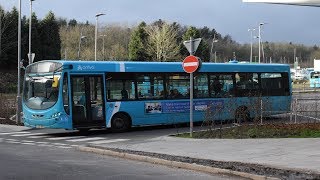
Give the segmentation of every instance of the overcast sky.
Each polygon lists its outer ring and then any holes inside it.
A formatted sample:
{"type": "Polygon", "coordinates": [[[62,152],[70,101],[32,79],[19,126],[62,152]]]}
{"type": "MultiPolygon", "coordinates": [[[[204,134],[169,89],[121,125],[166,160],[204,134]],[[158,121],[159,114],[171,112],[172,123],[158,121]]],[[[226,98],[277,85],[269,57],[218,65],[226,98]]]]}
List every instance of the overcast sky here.
{"type": "MultiPolygon", "coordinates": [[[[95,14],[101,12],[107,15],[99,17],[99,23],[107,24],[112,23],[118,23],[132,25],[138,24],[142,21],[149,23],[154,21],[160,19],[170,22],[177,22],[183,25],[190,25],[198,27],[206,26],[210,28],[214,28],[223,35],[231,35],[233,39],[240,43],[250,43],[250,35],[247,28],[256,28],[260,22],[264,22],[268,23],[262,29],[262,36],[263,41],[281,42],[290,42],[308,45],[320,45],[320,7],[309,7],[251,3],[243,3],[242,0],[144,0],[48,0],[35,0],[33,3],[33,10],[40,20],[51,10],[58,17],[63,17],[69,19],[75,19],[82,22],[88,21],[95,24],[95,14]]],[[[0,5],[8,11],[14,6],[18,7],[18,0],[0,0],[0,5]]],[[[29,16],[30,0],[21,0],[22,8],[22,14],[29,16]]]]}

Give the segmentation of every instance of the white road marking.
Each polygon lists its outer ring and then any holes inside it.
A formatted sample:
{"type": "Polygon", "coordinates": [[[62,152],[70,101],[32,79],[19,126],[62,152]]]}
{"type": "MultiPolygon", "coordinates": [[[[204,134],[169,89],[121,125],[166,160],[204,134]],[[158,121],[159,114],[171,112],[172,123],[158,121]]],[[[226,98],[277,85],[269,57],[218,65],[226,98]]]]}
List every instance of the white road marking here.
{"type": "Polygon", "coordinates": [[[40,144],[37,146],[48,147],[53,147],[55,145],[47,144],[40,144]]]}
{"type": "Polygon", "coordinates": [[[85,137],[87,136],[72,136],[68,137],[60,137],[46,138],[48,140],[61,140],[72,139],[85,137]]]}
{"type": "Polygon", "coordinates": [[[19,141],[16,139],[5,139],[8,141],[19,141]]]}
{"type": "Polygon", "coordinates": [[[42,144],[48,144],[50,142],[37,142],[35,143],[42,144]]]}
{"type": "Polygon", "coordinates": [[[22,143],[20,144],[27,145],[35,145],[35,143],[22,143]]]}
{"type": "Polygon", "coordinates": [[[0,135],[4,135],[17,134],[26,134],[31,132],[27,132],[23,131],[21,132],[12,132],[0,133],[0,135]]]}
{"type": "Polygon", "coordinates": [[[69,146],[54,146],[58,148],[68,149],[73,148],[69,146]]]}
{"type": "Polygon", "coordinates": [[[8,143],[16,144],[20,144],[22,142],[16,141],[5,141],[8,143]]]}
{"type": "Polygon", "coordinates": [[[111,143],[118,142],[127,141],[131,139],[111,139],[109,140],[103,140],[90,142],[87,143],[94,144],[102,144],[111,143]]]}
{"type": "Polygon", "coordinates": [[[68,146],[68,144],[60,143],[52,143],[52,144],[60,146],[68,146]]]}
{"type": "Polygon", "coordinates": [[[22,140],[21,142],[30,143],[34,143],[35,141],[22,140]]]}
{"type": "Polygon", "coordinates": [[[65,141],[74,142],[79,142],[88,141],[97,140],[106,139],[104,138],[98,137],[95,137],[91,138],[85,138],[79,139],[67,140],[65,141]]]}
{"type": "Polygon", "coordinates": [[[20,134],[10,135],[16,137],[29,136],[42,135],[46,133],[31,133],[29,134],[20,134]]]}
{"type": "Polygon", "coordinates": [[[30,136],[26,138],[36,139],[39,138],[45,138],[50,137],[52,136],[46,136],[48,135],[40,136],[42,135],[38,136],[30,136]]]}

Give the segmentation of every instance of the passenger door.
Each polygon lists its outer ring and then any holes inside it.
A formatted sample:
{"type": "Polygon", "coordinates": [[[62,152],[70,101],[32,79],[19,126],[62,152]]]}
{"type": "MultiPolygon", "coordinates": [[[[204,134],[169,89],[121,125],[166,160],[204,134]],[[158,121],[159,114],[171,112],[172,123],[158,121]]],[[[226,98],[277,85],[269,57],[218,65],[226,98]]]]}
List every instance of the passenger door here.
{"type": "Polygon", "coordinates": [[[80,128],[105,127],[105,113],[104,108],[105,110],[103,87],[103,75],[71,75],[71,84],[72,92],[71,90],[72,100],[72,114],[73,124],[74,128],[80,128]]]}

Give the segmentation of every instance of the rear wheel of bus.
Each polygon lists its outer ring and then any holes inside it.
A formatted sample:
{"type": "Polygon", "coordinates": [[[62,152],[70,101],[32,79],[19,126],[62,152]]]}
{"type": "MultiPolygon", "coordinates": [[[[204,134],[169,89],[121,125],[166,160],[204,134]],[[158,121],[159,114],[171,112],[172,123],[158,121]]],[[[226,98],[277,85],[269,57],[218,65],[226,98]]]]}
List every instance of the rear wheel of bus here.
{"type": "Polygon", "coordinates": [[[112,119],[111,124],[111,128],[113,132],[124,132],[128,131],[131,127],[131,121],[128,115],[121,113],[114,115],[114,117],[112,119]]]}

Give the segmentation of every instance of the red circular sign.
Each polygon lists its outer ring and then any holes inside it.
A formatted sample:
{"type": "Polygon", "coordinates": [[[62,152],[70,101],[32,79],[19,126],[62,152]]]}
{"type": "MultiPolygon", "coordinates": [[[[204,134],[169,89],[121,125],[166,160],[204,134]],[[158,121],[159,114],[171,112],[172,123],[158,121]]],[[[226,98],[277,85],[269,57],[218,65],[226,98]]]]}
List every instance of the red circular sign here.
{"type": "Polygon", "coordinates": [[[198,69],[200,64],[199,60],[196,56],[190,55],[191,56],[187,56],[183,61],[182,66],[185,72],[189,73],[193,73],[194,72],[198,69]]]}

